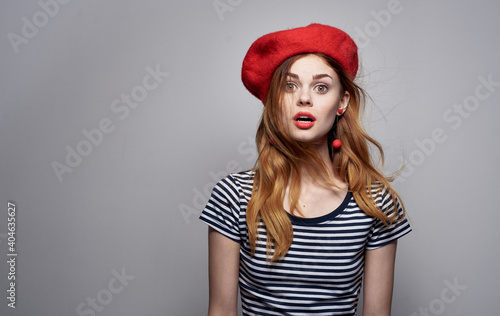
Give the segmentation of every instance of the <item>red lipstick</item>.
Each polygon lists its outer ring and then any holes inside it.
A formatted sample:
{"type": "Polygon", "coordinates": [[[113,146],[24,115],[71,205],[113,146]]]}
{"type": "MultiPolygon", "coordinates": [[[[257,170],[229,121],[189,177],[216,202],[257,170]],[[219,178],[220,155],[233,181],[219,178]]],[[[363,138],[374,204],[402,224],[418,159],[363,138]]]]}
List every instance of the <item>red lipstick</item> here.
{"type": "Polygon", "coordinates": [[[314,124],[316,119],[315,118],[311,113],[303,111],[299,111],[293,118],[294,120],[294,124],[298,127],[302,129],[306,129],[311,128],[314,124]]]}

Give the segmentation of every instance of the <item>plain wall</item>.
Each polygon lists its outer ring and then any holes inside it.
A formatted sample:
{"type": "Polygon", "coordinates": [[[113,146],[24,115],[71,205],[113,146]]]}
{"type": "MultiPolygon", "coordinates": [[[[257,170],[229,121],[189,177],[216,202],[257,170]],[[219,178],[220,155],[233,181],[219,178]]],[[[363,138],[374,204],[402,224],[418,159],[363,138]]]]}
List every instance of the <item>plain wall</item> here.
{"type": "Polygon", "coordinates": [[[256,157],[253,139],[262,106],[243,86],[240,79],[241,61],[252,42],[263,34],[316,22],[337,26],[352,35],[358,44],[361,62],[360,82],[371,96],[366,113],[366,128],[386,149],[386,172],[396,171],[405,157],[407,164],[395,185],[404,199],[415,231],[399,241],[392,315],[496,315],[500,309],[500,297],[498,293],[500,176],[499,117],[500,86],[499,1],[421,1],[413,0],[339,1],[250,1],[240,0],[170,1],[94,0],[78,1],[32,0],[0,2],[0,257],[0,315],[158,315],[189,316],[206,314],[208,301],[207,227],[197,219],[215,182],[227,174],[252,167],[256,157]],[[16,309],[8,308],[8,206],[9,201],[16,205],[16,309]]]}

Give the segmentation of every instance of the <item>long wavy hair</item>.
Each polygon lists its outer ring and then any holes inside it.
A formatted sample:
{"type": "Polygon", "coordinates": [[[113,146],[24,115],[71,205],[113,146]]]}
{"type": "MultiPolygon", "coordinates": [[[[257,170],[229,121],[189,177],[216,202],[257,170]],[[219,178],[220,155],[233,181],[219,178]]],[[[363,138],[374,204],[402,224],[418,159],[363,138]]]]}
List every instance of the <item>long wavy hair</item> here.
{"type": "Polygon", "coordinates": [[[386,226],[404,218],[404,207],[401,201],[403,213],[382,211],[375,202],[376,197],[371,193],[373,189],[386,186],[394,202],[401,199],[389,183],[393,178],[382,175],[384,153],[380,144],[367,134],[361,122],[365,104],[366,94],[362,88],[358,86],[337,61],[327,55],[315,54],[323,58],[337,74],[344,91],[348,91],[350,95],[348,109],[333,125],[328,135],[329,151],[332,165],[328,166],[320,159],[317,148],[294,140],[289,134],[282,122],[284,90],[289,70],[294,62],[307,54],[293,56],[284,61],[273,74],[263,112],[256,135],[258,158],[253,170],[255,171],[252,196],[247,206],[246,217],[252,256],[255,254],[259,225],[263,222],[267,236],[266,247],[267,261],[274,262],[283,258],[287,253],[293,241],[293,229],[292,224],[283,206],[286,188],[289,184],[290,210],[295,210],[303,217],[298,201],[300,193],[301,170],[305,170],[322,183],[330,186],[337,187],[329,174],[332,169],[347,183],[359,207],[368,215],[380,219],[386,226]],[[370,154],[370,144],[378,151],[381,164],[379,171],[370,154]],[[341,139],[342,146],[340,150],[334,150],[331,145],[334,138],[341,139]]]}

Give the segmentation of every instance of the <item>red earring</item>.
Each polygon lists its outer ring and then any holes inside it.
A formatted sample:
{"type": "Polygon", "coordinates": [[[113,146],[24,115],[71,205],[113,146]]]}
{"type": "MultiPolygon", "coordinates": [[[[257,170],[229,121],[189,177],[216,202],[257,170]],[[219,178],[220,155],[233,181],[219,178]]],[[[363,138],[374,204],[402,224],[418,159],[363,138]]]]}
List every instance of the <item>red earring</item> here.
{"type": "Polygon", "coordinates": [[[341,141],[339,139],[335,139],[332,143],[334,149],[339,149],[341,146],[341,141]]]}
{"type": "Polygon", "coordinates": [[[273,145],[275,144],[274,138],[270,137],[269,140],[270,144],[273,145]]]}
{"type": "MultiPolygon", "coordinates": [[[[332,143],[333,148],[335,149],[339,149],[341,146],[341,141],[339,139],[335,139],[332,143]]],[[[340,108],[338,110],[338,114],[341,115],[343,114],[344,110],[340,108]]],[[[338,115],[337,118],[338,120],[338,115]]]]}

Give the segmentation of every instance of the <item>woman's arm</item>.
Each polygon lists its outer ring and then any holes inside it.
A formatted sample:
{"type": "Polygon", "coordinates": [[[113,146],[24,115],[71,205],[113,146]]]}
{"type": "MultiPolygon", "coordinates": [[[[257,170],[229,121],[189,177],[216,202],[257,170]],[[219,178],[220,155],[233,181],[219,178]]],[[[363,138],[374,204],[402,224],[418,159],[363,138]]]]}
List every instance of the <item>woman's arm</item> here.
{"type": "Polygon", "coordinates": [[[397,240],[377,249],[371,250],[367,250],[365,256],[365,270],[363,290],[363,316],[390,316],[392,299],[394,274],[395,259],[396,255],[397,240]]]}
{"type": "Polygon", "coordinates": [[[237,311],[238,288],[239,272],[239,258],[240,244],[232,240],[210,227],[209,228],[208,238],[209,242],[209,307],[208,316],[237,316],[237,311]]]}

